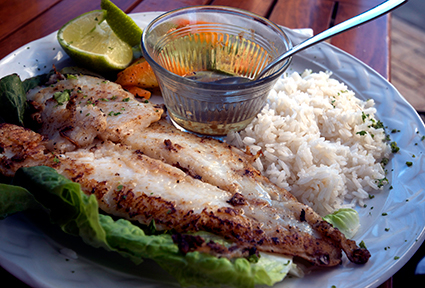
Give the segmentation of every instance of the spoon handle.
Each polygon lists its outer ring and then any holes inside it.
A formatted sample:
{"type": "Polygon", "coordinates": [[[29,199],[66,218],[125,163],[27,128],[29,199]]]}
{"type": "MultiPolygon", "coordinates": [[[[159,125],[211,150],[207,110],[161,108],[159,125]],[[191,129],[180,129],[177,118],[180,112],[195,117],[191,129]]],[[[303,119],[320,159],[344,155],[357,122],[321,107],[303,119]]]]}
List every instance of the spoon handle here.
{"type": "Polygon", "coordinates": [[[303,50],[315,44],[325,40],[348,30],[354,28],[372,20],[381,16],[387,13],[408,1],[406,0],[389,0],[365,12],[347,20],[328,29],[312,37],[307,39],[299,44],[293,47],[277,58],[269,64],[257,75],[256,79],[260,79],[262,77],[273,67],[294,54],[303,50]]]}

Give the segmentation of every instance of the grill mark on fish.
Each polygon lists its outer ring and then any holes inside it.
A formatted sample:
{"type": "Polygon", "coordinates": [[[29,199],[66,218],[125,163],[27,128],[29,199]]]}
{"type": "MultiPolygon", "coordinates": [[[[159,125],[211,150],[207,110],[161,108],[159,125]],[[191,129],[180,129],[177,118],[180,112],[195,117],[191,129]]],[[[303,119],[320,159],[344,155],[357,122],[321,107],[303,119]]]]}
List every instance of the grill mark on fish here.
{"type": "Polygon", "coordinates": [[[301,222],[305,222],[306,221],[305,216],[305,210],[303,209],[301,209],[300,220],[301,222]]]}
{"type": "Polygon", "coordinates": [[[172,236],[173,242],[177,244],[179,248],[184,254],[195,251],[206,253],[219,257],[225,257],[229,259],[242,257],[247,258],[255,255],[259,258],[259,252],[255,247],[251,247],[247,248],[234,245],[228,248],[225,246],[212,241],[207,242],[200,236],[190,235],[186,234],[174,233],[172,236]]]}
{"type": "Polygon", "coordinates": [[[166,139],[165,138],[164,143],[166,147],[167,150],[168,148],[168,151],[172,152],[176,152],[176,153],[181,149],[183,148],[181,146],[177,144],[173,144],[169,139],[166,139]]]}
{"type": "Polygon", "coordinates": [[[72,126],[68,126],[66,127],[65,127],[59,131],[60,136],[64,138],[73,144],[76,148],[80,148],[80,146],[77,142],[72,139],[66,134],[68,131],[72,131],[73,129],[73,127],[72,126]]]}
{"type": "Polygon", "coordinates": [[[246,201],[243,196],[243,195],[239,193],[235,193],[227,202],[233,206],[240,206],[247,205],[246,201]]]}

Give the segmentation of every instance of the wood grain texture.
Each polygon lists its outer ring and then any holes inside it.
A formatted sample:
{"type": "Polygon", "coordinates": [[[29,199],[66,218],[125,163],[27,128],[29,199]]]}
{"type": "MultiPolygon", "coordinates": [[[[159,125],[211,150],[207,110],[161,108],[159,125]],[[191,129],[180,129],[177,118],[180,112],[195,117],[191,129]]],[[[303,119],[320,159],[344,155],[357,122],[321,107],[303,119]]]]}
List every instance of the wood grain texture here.
{"type": "Polygon", "coordinates": [[[137,12],[160,11],[167,11],[185,7],[197,5],[208,5],[211,0],[171,0],[173,1],[167,0],[144,0],[134,8],[132,12],[134,13],[137,12]]]}
{"type": "Polygon", "coordinates": [[[40,0],[36,1],[1,1],[0,12],[0,40],[13,33],[45,11],[59,2],[61,0],[40,0]]]}
{"type": "Polygon", "coordinates": [[[253,0],[249,1],[243,0],[235,0],[231,1],[227,0],[215,0],[210,4],[215,5],[229,6],[232,7],[242,9],[253,12],[263,17],[267,17],[270,13],[273,8],[274,0],[253,0]]]}
{"type": "MultiPolygon", "coordinates": [[[[315,33],[325,30],[334,22],[342,21],[381,2],[380,0],[255,0],[248,1],[241,0],[115,0],[114,3],[126,13],[131,13],[151,11],[165,11],[195,5],[225,5],[247,10],[268,18],[278,24],[291,28],[313,28],[315,33]]],[[[45,36],[57,30],[66,22],[85,12],[100,8],[100,1],[78,0],[61,1],[57,0],[46,0],[34,1],[28,0],[12,1],[0,0],[0,7],[17,7],[9,5],[27,5],[29,11],[35,11],[31,19],[27,18],[29,12],[24,9],[18,9],[14,16],[21,25],[5,35],[3,39],[0,38],[0,59],[27,43],[45,36]],[[44,3],[46,8],[47,3],[55,4],[47,8],[38,10],[30,5],[36,2],[44,3]]],[[[357,29],[351,33],[347,32],[331,39],[331,43],[358,58],[376,70],[387,79],[389,78],[389,42],[388,38],[389,17],[384,17],[357,29]]],[[[9,26],[0,17],[0,31],[11,31],[9,26]]],[[[1,9],[3,14],[8,14],[5,9],[1,9]]]]}
{"type": "Polygon", "coordinates": [[[290,28],[313,28],[315,34],[328,28],[330,24],[333,8],[335,4],[334,1],[328,0],[278,0],[272,11],[269,19],[278,24],[290,28]]]}
{"type": "MultiPolygon", "coordinates": [[[[31,21],[28,22],[13,33],[0,40],[0,59],[7,55],[18,48],[32,41],[43,37],[61,28],[68,21],[86,12],[91,11],[96,9],[100,9],[100,1],[84,0],[68,0],[59,2],[43,13],[41,13],[31,21]]],[[[115,0],[114,3],[123,10],[125,10],[135,2],[132,0],[115,0]]],[[[20,18],[25,16],[20,10],[14,15],[20,18]]],[[[23,2],[32,3],[38,1],[23,1],[10,1],[11,2],[23,2]]],[[[3,25],[0,26],[0,31],[3,30],[3,25]]],[[[0,1],[6,3],[8,1],[0,1]]]]}
{"type": "Polygon", "coordinates": [[[391,34],[391,82],[414,108],[418,111],[425,112],[425,95],[423,91],[425,91],[425,31],[421,30],[398,19],[393,17],[391,21],[392,25],[391,34]]]}
{"type": "MultiPolygon", "coordinates": [[[[291,28],[313,28],[315,35],[337,24],[368,10],[382,2],[374,0],[362,0],[354,1],[344,0],[340,1],[326,0],[278,0],[269,18],[276,23],[291,28]]],[[[385,15],[380,18],[332,38],[328,42],[356,57],[373,68],[384,77],[388,79],[390,66],[389,56],[389,16],[385,15]]]]}
{"type": "MultiPolygon", "coordinates": [[[[332,38],[330,43],[355,56],[360,60],[375,68],[375,70],[388,79],[390,75],[390,56],[389,51],[390,41],[388,36],[390,31],[390,16],[384,14],[384,16],[332,38]]],[[[335,24],[337,24],[366,11],[376,6],[374,2],[360,1],[360,4],[353,4],[346,1],[338,4],[335,20],[335,24]]]]}

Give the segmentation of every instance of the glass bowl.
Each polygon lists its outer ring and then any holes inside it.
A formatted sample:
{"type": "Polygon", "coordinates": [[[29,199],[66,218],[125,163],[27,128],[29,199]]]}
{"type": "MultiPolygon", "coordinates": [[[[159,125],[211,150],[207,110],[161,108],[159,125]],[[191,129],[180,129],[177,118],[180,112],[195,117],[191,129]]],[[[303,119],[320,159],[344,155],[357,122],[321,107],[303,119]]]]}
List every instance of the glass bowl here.
{"type": "Polygon", "coordinates": [[[213,79],[233,75],[241,76],[253,79],[272,60],[292,47],[292,43],[285,33],[275,24],[264,18],[244,10],[219,6],[193,6],[168,12],[156,18],[145,28],[142,38],[142,53],[152,68],[157,78],[168,113],[175,126],[203,135],[222,136],[233,130],[238,131],[246,127],[265,105],[268,94],[277,80],[290,64],[291,58],[277,66],[261,79],[241,84],[222,84],[211,82],[213,79]],[[196,75],[206,75],[211,72],[215,77],[204,77],[196,75]]]}

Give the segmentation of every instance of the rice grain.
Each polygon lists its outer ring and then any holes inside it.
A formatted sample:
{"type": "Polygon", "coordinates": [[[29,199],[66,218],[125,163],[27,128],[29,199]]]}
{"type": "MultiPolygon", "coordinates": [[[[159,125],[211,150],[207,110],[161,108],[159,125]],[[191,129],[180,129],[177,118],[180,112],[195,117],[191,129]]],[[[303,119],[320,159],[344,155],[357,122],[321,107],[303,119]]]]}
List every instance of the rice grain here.
{"type": "Polygon", "coordinates": [[[377,185],[377,179],[385,179],[385,172],[380,162],[382,158],[389,158],[390,148],[386,141],[385,129],[377,124],[376,111],[373,100],[363,101],[357,98],[353,91],[349,90],[345,84],[331,78],[331,73],[324,72],[314,73],[307,70],[301,74],[295,72],[280,79],[268,96],[268,103],[257,116],[245,129],[238,133],[231,132],[225,141],[242,149],[246,149],[254,155],[261,152],[254,165],[275,184],[290,191],[298,200],[310,206],[318,213],[323,216],[343,207],[363,206],[372,193],[376,193],[383,189],[381,185],[377,185]]]}

